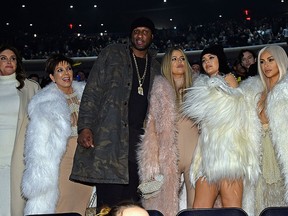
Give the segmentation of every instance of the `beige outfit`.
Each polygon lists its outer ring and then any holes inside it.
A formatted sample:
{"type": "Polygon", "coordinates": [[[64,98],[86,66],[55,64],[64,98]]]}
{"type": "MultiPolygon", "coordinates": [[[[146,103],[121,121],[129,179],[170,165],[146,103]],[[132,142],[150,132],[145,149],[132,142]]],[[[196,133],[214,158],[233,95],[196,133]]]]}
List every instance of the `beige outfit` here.
{"type": "Polygon", "coordinates": [[[77,137],[72,137],[69,141],[67,147],[66,152],[63,156],[60,167],[59,186],[59,198],[58,203],[56,209],[56,213],[71,212],[76,212],[82,214],[80,215],[85,215],[85,210],[90,199],[93,187],[70,181],[69,178],[72,169],[73,161],[74,154],[77,146],[77,137]]]}
{"type": "Polygon", "coordinates": [[[263,150],[262,159],[260,165],[261,171],[261,175],[259,176],[259,180],[256,187],[255,206],[256,212],[255,210],[255,215],[259,215],[264,208],[271,206],[286,206],[284,199],[285,195],[284,180],[283,175],[281,175],[278,159],[276,157],[275,151],[271,139],[271,134],[268,124],[263,124],[262,132],[262,146],[263,150]]]}
{"type": "Polygon", "coordinates": [[[74,154],[77,146],[77,122],[78,118],[79,102],[75,93],[70,95],[65,95],[71,112],[71,123],[72,135],[68,142],[66,147],[66,151],[62,158],[59,173],[60,173],[58,181],[59,187],[59,198],[56,209],[56,213],[71,212],[76,212],[82,214],[80,215],[85,215],[85,211],[90,199],[93,188],[90,186],[70,181],[69,178],[72,169],[73,163],[74,154]]]}
{"type": "Polygon", "coordinates": [[[198,130],[197,126],[193,125],[192,121],[186,118],[180,118],[178,122],[178,141],[177,141],[179,152],[179,174],[183,173],[187,197],[187,208],[192,208],[194,200],[195,192],[195,190],[190,181],[189,175],[193,154],[198,141],[198,130]]]}
{"type": "Polygon", "coordinates": [[[23,216],[23,212],[25,201],[22,196],[21,189],[21,184],[22,176],[24,169],[24,160],[23,156],[24,148],[24,143],[26,128],[28,121],[27,106],[31,99],[41,87],[35,82],[27,79],[25,81],[25,85],[18,93],[20,100],[19,110],[18,117],[16,134],[13,152],[11,162],[11,216],[23,216]]]}

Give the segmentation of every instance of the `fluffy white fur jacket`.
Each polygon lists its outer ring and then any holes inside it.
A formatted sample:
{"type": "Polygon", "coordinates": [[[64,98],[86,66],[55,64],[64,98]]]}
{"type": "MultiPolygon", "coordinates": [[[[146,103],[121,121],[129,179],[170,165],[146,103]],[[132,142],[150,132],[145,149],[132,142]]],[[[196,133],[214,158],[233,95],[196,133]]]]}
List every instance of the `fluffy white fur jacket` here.
{"type": "MultiPolygon", "coordinates": [[[[51,83],[37,94],[33,97],[28,107],[28,112],[30,120],[27,130],[24,150],[25,164],[25,169],[22,181],[22,188],[23,194],[27,201],[24,211],[25,215],[30,214],[35,214],[54,213],[58,198],[58,185],[59,167],[62,157],[66,150],[67,142],[71,134],[70,111],[64,94],[57,87],[55,83],[51,83]]],[[[84,88],[84,83],[77,82],[73,82],[72,87],[80,101],[84,88]]]]}
{"type": "Polygon", "coordinates": [[[145,128],[145,133],[142,137],[142,141],[139,145],[138,158],[140,182],[145,182],[151,180],[158,174],[164,174],[164,183],[159,194],[156,197],[148,199],[143,199],[143,204],[146,209],[156,209],[162,212],[166,216],[175,216],[178,211],[179,199],[180,176],[178,172],[178,159],[177,136],[177,130],[176,126],[178,113],[176,107],[176,102],[175,93],[169,82],[163,77],[157,76],[154,80],[151,92],[151,96],[149,106],[149,110],[147,124],[145,128]]]}
{"type": "MultiPolygon", "coordinates": [[[[267,99],[267,104],[266,113],[269,120],[269,128],[271,129],[272,141],[277,157],[280,167],[281,173],[284,178],[285,186],[285,201],[288,206],[288,132],[288,108],[287,110],[288,102],[288,76],[286,75],[269,93],[267,99]]],[[[250,78],[242,83],[239,87],[243,90],[247,103],[247,111],[246,111],[249,115],[247,119],[247,123],[249,124],[250,130],[247,130],[248,134],[246,135],[253,138],[257,146],[257,156],[259,161],[262,154],[261,133],[261,124],[257,112],[257,104],[260,98],[262,92],[264,88],[259,76],[250,78]]],[[[254,200],[251,200],[251,206],[254,206],[254,200]]]]}
{"type": "MultiPolygon", "coordinates": [[[[246,117],[247,106],[242,89],[238,88],[234,89],[229,87],[223,77],[217,76],[210,78],[205,75],[200,75],[195,81],[194,85],[188,91],[185,95],[183,108],[183,112],[201,126],[201,131],[192,162],[190,174],[191,182],[194,184],[199,177],[204,176],[208,182],[215,183],[224,178],[233,180],[236,179],[244,179],[244,185],[243,208],[250,213],[253,208],[249,202],[253,202],[254,194],[251,189],[257,180],[260,170],[258,161],[257,152],[259,141],[256,137],[247,135],[247,131],[251,124],[246,117]]],[[[257,117],[252,120],[256,120],[257,117]]]]}

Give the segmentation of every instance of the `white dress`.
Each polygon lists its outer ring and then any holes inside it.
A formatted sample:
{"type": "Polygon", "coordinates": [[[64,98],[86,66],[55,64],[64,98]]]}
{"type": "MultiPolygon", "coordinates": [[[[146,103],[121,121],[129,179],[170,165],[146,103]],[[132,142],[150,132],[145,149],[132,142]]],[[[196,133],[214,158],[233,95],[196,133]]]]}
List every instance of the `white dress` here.
{"type": "Polygon", "coordinates": [[[1,175],[0,182],[0,204],[0,216],[4,216],[11,215],[10,210],[10,175],[11,159],[13,151],[16,133],[20,99],[17,93],[18,90],[15,87],[19,85],[14,74],[6,76],[0,76],[0,131],[0,177],[1,175]]]}

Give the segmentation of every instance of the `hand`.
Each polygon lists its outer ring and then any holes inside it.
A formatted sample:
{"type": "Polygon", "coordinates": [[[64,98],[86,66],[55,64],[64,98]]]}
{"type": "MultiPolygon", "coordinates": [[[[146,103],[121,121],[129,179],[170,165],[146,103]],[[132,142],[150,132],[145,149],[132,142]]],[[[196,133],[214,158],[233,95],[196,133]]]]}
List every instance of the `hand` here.
{"type": "Polygon", "coordinates": [[[92,147],[92,148],[94,147],[93,134],[91,130],[87,128],[86,128],[82,130],[78,136],[78,140],[77,138],[78,145],[79,144],[85,148],[89,148],[92,147]]]}

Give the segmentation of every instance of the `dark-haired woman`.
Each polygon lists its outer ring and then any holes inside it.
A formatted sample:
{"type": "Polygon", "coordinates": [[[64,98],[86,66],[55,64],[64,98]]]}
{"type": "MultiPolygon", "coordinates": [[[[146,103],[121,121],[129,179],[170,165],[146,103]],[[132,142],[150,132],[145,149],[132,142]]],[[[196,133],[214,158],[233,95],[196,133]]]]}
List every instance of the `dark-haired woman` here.
{"type": "Polygon", "coordinates": [[[27,107],[29,102],[32,97],[40,88],[38,84],[25,78],[25,74],[22,63],[22,59],[19,54],[16,48],[4,45],[0,47],[0,129],[0,135],[1,139],[0,144],[0,174],[1,178],[0,197],[0,209],[1,215],[23,215],[23,210],[25,203],[21,195],[20,187],[22,175],[24,168],[23,158],[24,140],[26,128],[28,122],[27,113],[27,107]],[[11,206],[13,200],[13,209],[11,206]]]}
{"type": "Polygon", "coordinates": [[[248,144],[245,133],[242,129],[246,124],[244,118],[241,118],[243,111],[240,107],[243,100],[243,95],[240,89],[236,88],[238,85],[236,78],[230,73],[223,48],[219,46],[214,46],[204,49],[201,55],[202,68],[208,76],[204,75],[200,75],[195,81],[194,86],[185,94],[184,107],[184,112],[198,123],[202,129],[192,162],[190,177],[195,187],[195,198],[193,208],[212,208],[218,195],[221,195],[222,207],[231,207],[246,208],[249,197],[247,193],[243,196],[245,190],[249,190],[249,186],[255,183],[259,172],[259,168],[255,149],[248,144]]]}
{"type": "Polygon", "coordinates": [[[71,172],[74,154],[77,144],[77,123],[80,100],[84,89],[84,83],[78,82],[73,82],[73,77],[72,60],[60,54],[54,54],[46,62],[46,70],[52,82],[33,97],[29,105],[28,110],[30,121],[27,130],[24,153],[26,165],[22,183],[23,194],[28,199],[24,210],[25,215],[34,214],[57,213],[66,212],[77,212],[83,215],[91,196],[92,191],[92,187],[78,183],[69,181],[69,177],[71,172]]]}

